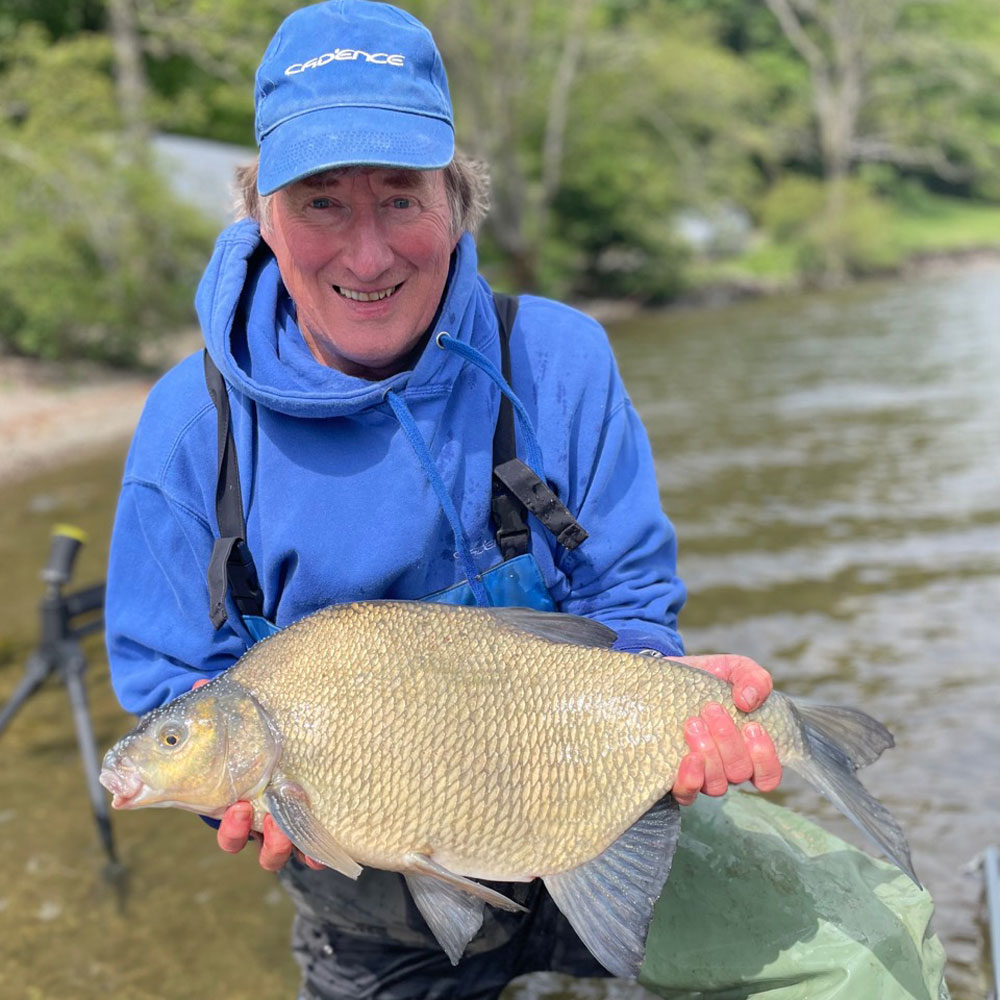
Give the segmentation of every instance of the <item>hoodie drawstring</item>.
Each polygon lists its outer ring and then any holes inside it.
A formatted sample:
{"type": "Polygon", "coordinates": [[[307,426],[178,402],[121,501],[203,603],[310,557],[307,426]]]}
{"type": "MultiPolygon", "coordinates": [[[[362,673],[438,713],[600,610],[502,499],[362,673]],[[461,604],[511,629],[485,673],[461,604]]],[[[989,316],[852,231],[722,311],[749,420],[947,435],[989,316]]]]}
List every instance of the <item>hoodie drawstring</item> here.
{"type": "MultiPolygon", "coordinates": [[[[453,501],[437,468],[412,414],[401,396],[390,388],[384,396],[411,445],[427,476],[454,534],[458,556],[477,604],[481,606],[491,606],[492,602],[481,580],[472,557],[471,548],[453,501]]],[[[541,452],[532,424],[525,408],[499,370],[479,351],[453,338],[449,333],[442,331],[436,335],[435,342],[439,348],[452,351],[478,368],[492,380],[502,394],[509,399],[520,424],[528,465],[543,483],[541,452]]]]}
{"type": "Polygon", "coordinates": [[[388,390],[384,396],[411,445],[427,476],[454,534],[457,550],[465,574],[478,606],[491,607],[492,602],[477,572],[471,553],[471,548],[453,501],[422,437],[413,416],[403,399],[393,390],[388,390]]]}
{"type": "Polygon", "coordinates": [[[452,351],[477,367],[493,381],[502,394],[510,400],[521,426],[528,465],[543,482],[541,453],[534,430],[529,417],[523,405],[499,370],[482,354],[474,348],[453,338],[449,333],[443,331],[436,334],[435,341],[439,348],[452,351]]]}

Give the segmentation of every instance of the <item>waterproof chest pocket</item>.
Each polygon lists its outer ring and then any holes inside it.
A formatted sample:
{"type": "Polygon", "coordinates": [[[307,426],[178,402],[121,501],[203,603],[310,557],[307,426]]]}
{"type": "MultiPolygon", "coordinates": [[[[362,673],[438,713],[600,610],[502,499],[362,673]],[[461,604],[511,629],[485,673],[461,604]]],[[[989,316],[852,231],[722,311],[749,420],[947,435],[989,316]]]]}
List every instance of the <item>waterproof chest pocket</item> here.
{"type": "MultiPolygon", "coordinates": [[[[501,563],[481,574],[479,578],[493,607],[528,607],[541,611],[555,611],[555,604],[543,580],[540,568],[532,553],[526,553],[501,563]]],[[[466,580],[428,596],[422,599],[428,602],[473,606],[477,603],[471,587],[466,580]]]]}

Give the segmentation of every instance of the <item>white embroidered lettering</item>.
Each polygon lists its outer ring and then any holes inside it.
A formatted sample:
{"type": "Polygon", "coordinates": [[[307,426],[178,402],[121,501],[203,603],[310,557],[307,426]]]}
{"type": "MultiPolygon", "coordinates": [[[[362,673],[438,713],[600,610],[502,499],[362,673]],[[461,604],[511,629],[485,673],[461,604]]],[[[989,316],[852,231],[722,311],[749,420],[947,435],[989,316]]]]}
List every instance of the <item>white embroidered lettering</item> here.
{"type": "Polygon", "coordinates": [[[299,74],[308,69],[323,67],[334,61],[357,61],[362,58],[367,63],[397,67],[405,67],[405,56],[401,54],[390,54],[383,52],[369,53],[363,50],[337,48],[331,52],[327,52],[302,62],[294,63],[285,68],[284,75],[289,76],[299,74]]]}

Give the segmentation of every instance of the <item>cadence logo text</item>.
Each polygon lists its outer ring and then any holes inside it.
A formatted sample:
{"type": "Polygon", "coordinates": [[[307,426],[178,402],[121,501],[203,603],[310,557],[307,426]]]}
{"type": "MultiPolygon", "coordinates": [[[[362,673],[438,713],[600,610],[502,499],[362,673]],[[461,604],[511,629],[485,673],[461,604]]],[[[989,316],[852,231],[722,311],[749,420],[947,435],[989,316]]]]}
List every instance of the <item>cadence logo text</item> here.
{"type": "Polygon", "coordinates": [[[309,69],[321,67],[333,61],[356,61],[361,59],[369,63],[402,67],[406,61],[403,54],[371,53],[356,49],[344,49],[338,48],[333,51],[324,53],[318,57],[314,57],[304,62],[291,64],[284,71],[285,75],[295,75],[309,69]]]}

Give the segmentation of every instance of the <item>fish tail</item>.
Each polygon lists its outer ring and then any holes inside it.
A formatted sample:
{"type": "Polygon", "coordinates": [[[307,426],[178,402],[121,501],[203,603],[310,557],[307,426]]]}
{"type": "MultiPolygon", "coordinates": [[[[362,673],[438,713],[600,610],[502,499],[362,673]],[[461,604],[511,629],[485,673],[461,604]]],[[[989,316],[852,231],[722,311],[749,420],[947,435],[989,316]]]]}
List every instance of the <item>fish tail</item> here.
{"type": "Polygon", "coordinates": [[[914,871],[905,834],[887,808],[866,790],[854,774],[857,769],[876,760],[884,750],[894,745],[894,739],[886,727],[865,713],[855,709],[786,700],[800,727],[805,746],[804,757],[788,763],[831,801],[903,871],[920,887],[920,882],[914,871]]]}

